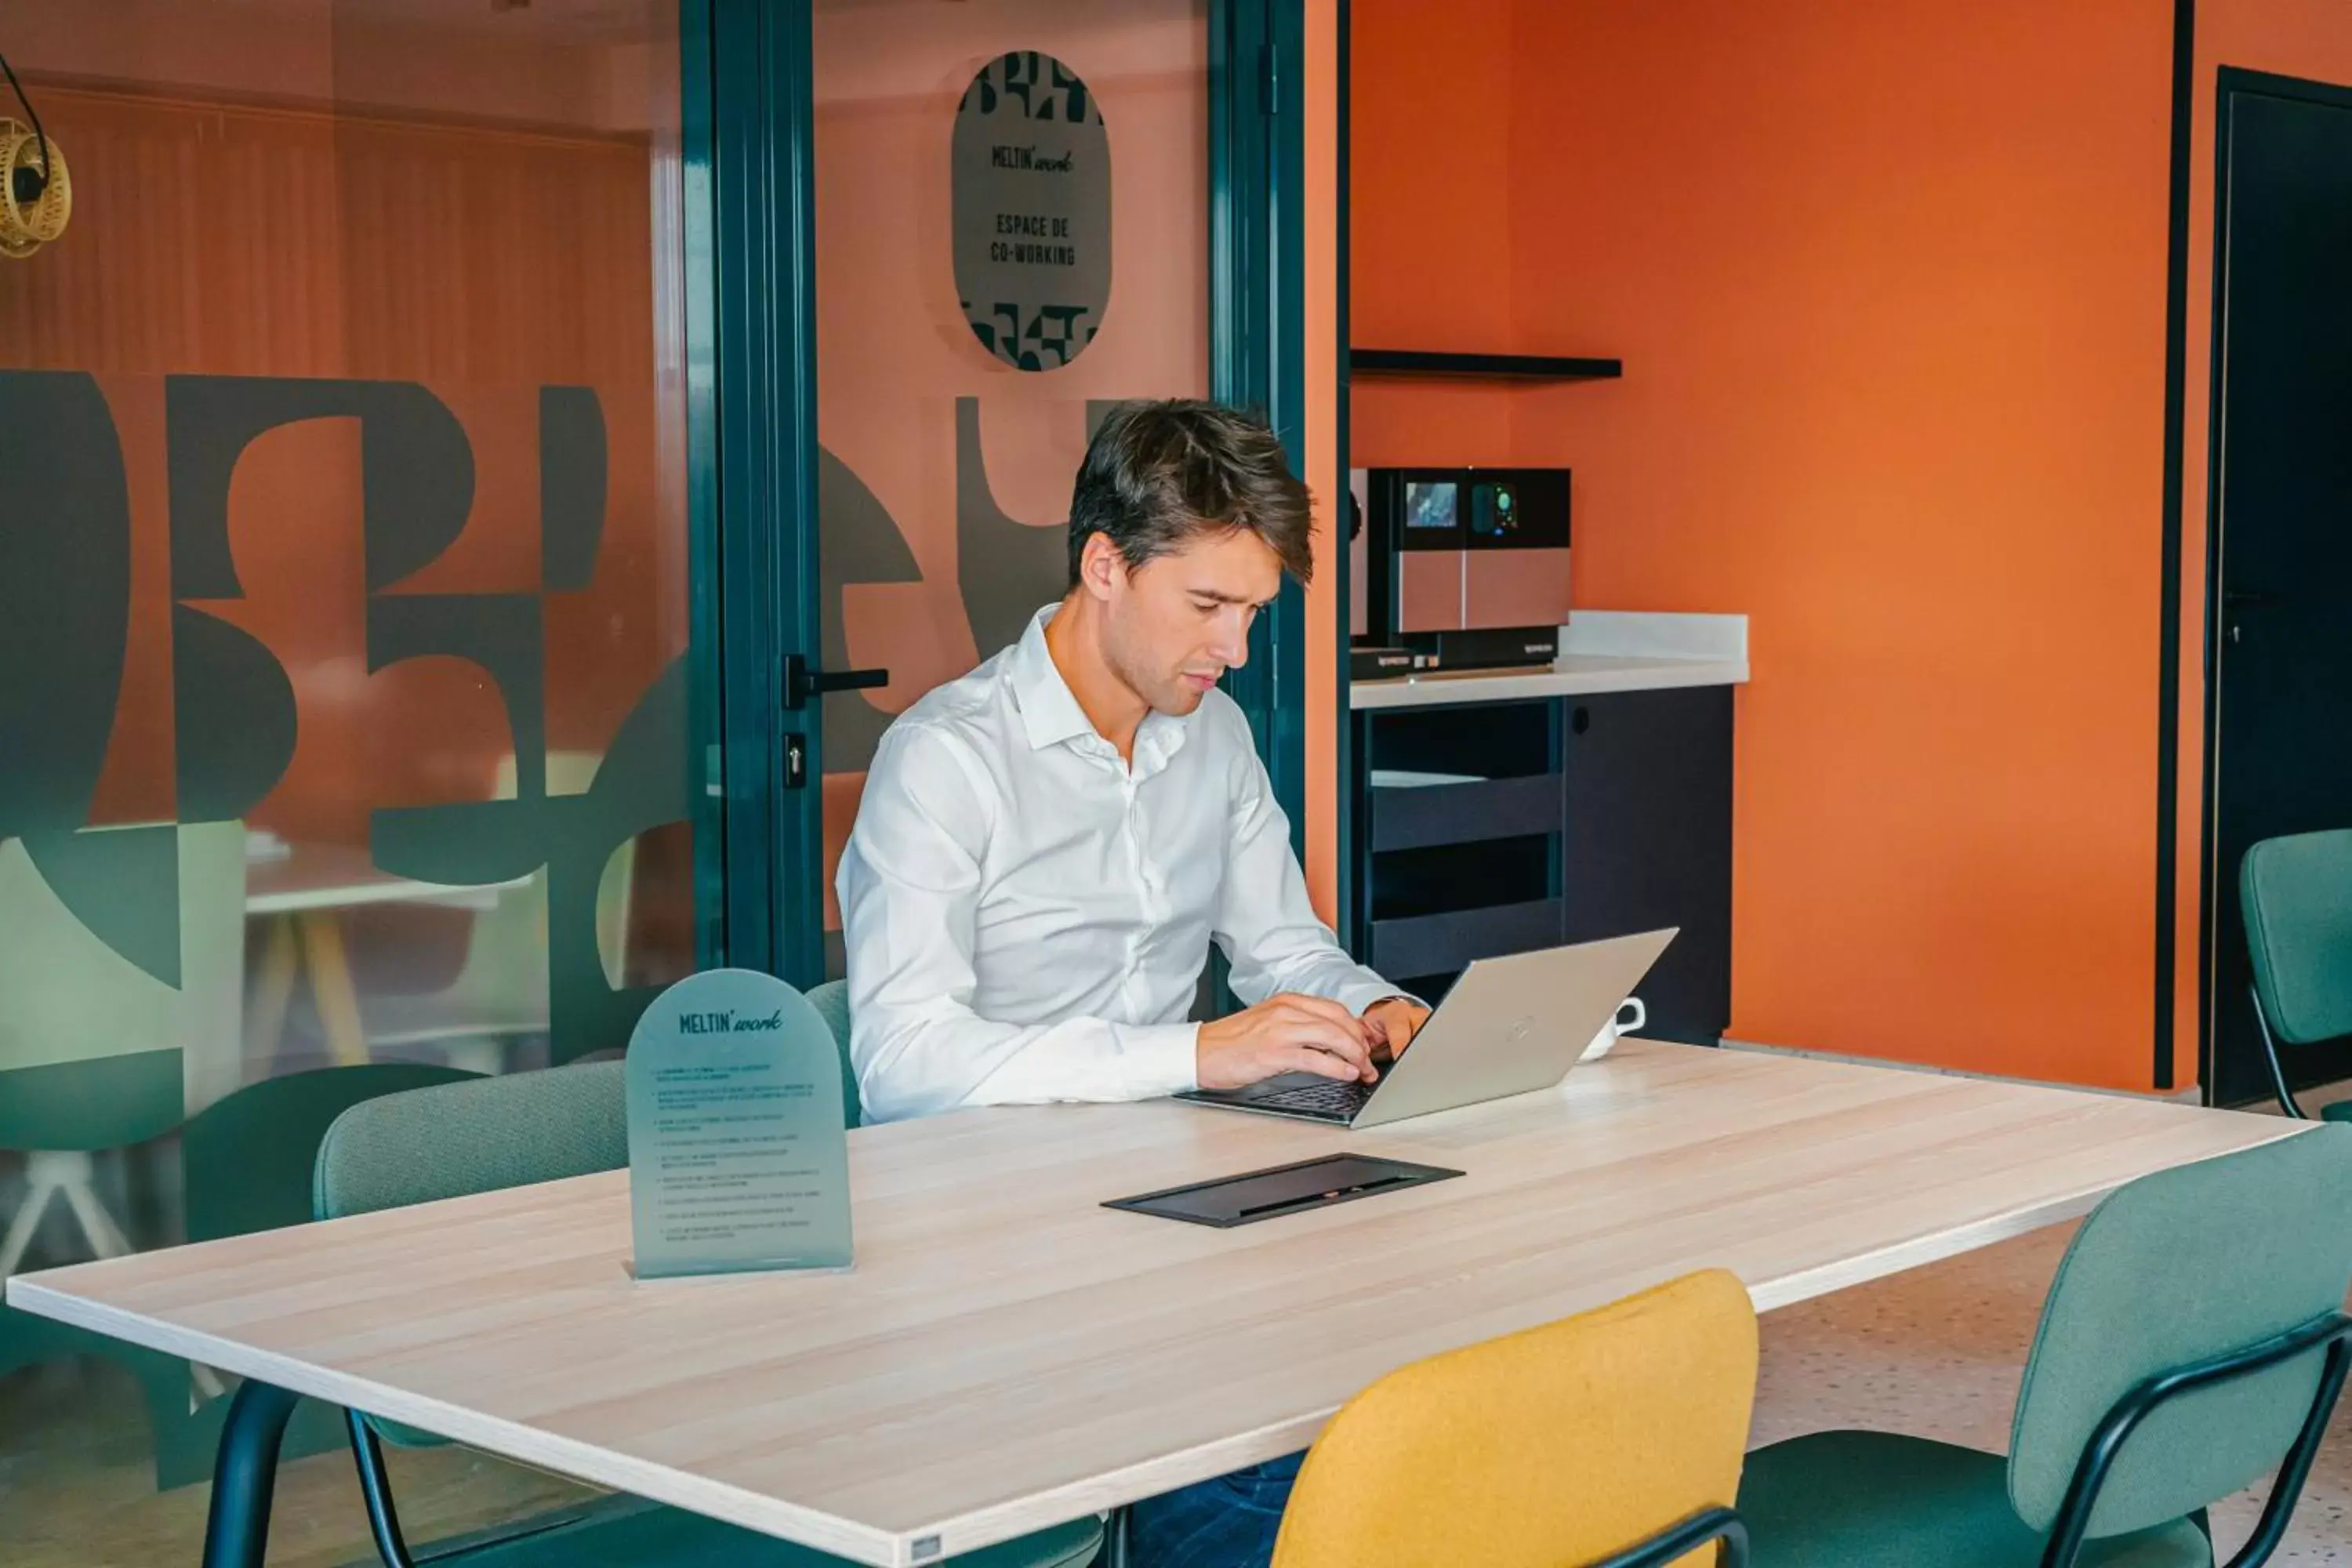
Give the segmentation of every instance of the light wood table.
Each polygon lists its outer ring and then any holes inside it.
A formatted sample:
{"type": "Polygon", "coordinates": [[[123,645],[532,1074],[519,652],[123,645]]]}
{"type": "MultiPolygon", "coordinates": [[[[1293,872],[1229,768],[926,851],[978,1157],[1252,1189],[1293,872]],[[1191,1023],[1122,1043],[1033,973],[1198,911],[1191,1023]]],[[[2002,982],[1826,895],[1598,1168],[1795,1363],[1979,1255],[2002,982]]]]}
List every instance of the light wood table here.
{"type": "MultiPolygon", "coordinates": [[[[851,1134],[857,1265],[852,1273],[633,1284],[625,1174],[616,1173],[15,1278],[10,1304],[264,1381],[256,1382],[394,1417],[499,1454],[877,1564],[919,1564],[1299,1449],[1355,1391],[1412,1359],[1570,1314],[1706,1265],[1735,1269],[1768,1310],[1993,1242],[2083,1212],[2137,1175],[2293,1134],[2287,1121],[2144,1100],[1633,1041],[1553,1090],[1357,1133],[1171,1103],[977,1111],[851,1134]],[[1102,1200],[1349,1149],[1463,1169],[1465,1177],[1223,1232],[1099,1208],[1102,1200]]],[[[275,1436],[254,1415],[225,1436],[211,1563],[259,1563],[244,1510],[265,1513],[275,1436]]]]}

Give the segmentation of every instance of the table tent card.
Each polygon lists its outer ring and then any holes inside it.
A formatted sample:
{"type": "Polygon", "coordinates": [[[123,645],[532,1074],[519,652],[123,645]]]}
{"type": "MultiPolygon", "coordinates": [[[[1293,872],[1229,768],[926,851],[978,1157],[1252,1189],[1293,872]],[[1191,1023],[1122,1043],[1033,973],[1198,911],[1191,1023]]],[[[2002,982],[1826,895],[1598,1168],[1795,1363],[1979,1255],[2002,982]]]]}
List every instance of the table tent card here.
{"type": "Polygon", "coordinates": [[[699,973],[670,986],[647,1008],[633,1032],[625,1069],[635,1276],[641,1279],[770,1269],[845,1268],[853,1259],[842,1079],[835,1042],[827,1024],[800,993],[778,979],[755,972],[729,969],[699,973]]]}

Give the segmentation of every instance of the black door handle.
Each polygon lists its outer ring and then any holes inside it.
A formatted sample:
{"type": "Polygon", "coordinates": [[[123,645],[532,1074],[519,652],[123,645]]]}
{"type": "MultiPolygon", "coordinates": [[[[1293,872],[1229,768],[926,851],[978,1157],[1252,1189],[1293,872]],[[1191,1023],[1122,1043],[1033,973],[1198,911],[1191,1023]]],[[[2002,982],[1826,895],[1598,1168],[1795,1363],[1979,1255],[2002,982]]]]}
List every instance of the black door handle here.
{"type": "Polygon", "coordinates": [[[2265,590],[2252,589],[2226,589],[2221,596],[2224,606],[2242,607],[2255,607],[2273,605],[2278,602],[2278,595],[2265,590]]]}
{"type": "Polygon", "coordinates": [[[805,708],[809,698],[833,692],[881,688],[888,683],[889,672],[883,668],[856,669],[830,672],[813,669],[803,656],[792,653],[784,658],[782,707],[789,711],[805,708]]]}

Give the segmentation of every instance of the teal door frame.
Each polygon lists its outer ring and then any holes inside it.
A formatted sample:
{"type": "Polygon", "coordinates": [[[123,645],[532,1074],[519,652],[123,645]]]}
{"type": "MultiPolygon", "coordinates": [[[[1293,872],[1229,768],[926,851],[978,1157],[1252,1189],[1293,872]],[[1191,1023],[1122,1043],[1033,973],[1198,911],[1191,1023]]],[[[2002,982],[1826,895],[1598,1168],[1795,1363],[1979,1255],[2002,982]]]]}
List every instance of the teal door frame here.
{"type": "MultiPolygon", "coordinates": [[[[824,977],[821,700],[788,711],[782,676],[787,656],[822,658],[816,462],[812,0],[684,0],[689,436],[695,458],[690,484],[696,544],[694,742],[705,760],[696,822],[703,963],[760,969],[805,986],[824,977]]],[[[1303,0],[1210,0],[1212,387],[1214,397],[1262,409],[1301,467],[1305,420],[1302,95],[1303,0]]],[[[1249,717],[1297,844],[1304,835],[1304,596],[1290,584],[1253,634],[1253,659],[1228,685],[1249,717]]]]}
{"type": "Polygon", "coordinates": [[[818,647],[814,467],[815,441],[810,17],[808,0],[683,0],[688,369],[695,576],[695,745],[702,760],[696,826],[700,962],[759,969],[806,984],[822,976],[821,879],[823,854],[816,727],[783,709],[783,657],[818,647]],[[787,755],[795,742],[806,745],[807,788],[783,789],[787,755]]]}
{"type": "MultiPolygon", "coordinates": [[[[1262,411],[1284,443],[1294,471],[1316,482],[1306,468],[1304,184],[1304,0],[1211,0],[1211,21],[1212,395],[1262,411]]],[[[1286,580],[1276,603],[1253,628],[1251,662],[1227,677],[1226,689],[1246,713],[1290,828],[1294,852],[1304,855],[1306,636],[1305,598],[1299,584],[1286,580]]],[[[1344,510],[1324,497],[1326,519],[1343,517],[1344,510]]]]}

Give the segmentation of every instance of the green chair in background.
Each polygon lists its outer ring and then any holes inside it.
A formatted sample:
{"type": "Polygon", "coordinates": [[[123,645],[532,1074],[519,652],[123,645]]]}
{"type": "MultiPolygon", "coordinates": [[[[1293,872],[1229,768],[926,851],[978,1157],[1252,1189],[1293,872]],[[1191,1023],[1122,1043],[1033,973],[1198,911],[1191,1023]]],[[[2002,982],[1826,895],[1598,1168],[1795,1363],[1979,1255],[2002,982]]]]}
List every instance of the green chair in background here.
{"type": "Polygon", "coordinates": [[[306,1224],[313,1218],[313,1194],[318,1155],[331,1126],[351,1107],[394,1093],[475,1079],[476,1074],[435,1064],[385,1062],[327,1068],[286,1075],[251,1084],[207,1108],[188,1122],[182,1133],[186,1240],[194,1242],[306,1224]]]}
{"type": "Polygon", "coordinates": [[[843,1100],[847,1126],[853,1129],[862,1125],[862,1106],[856,1070],[850,1056],[851,1026],[847,982],[837,980],[824,983],[806,992],[804,995],[830,1027],[840,1053],[844,1093],[843,1100]]]}
{"type": "MultiPolygon", "coordinates": [[[[45,1220],[59,1215],[85,1256],[105,1258],[134,1250],[137,1217],[110,1213],[100,1193],[99,1153],[145,1144],[182,1123],[191,1083],[236,1072],[242,1055],[245,836],[241,822],[155,824],[84,830],[66,847],[77,880],[61,892],[19,839],[0,843],[0,1150],[22,1152],[26,1190],[14,1211],[0,1216],[0,1282],[22,1267],[45,1220]],[[149,968],[132,962],[90,927],[78,910],[92,914],[126,945],[148,947],[149,968]],[[178,897],[159,896],[156,853],[167,855],[178,897]],[[177,984],[149,972],[176,944],[177,984]]],[[[0,1371],[94,1353],[130,1369],[156,1418],[158,1479],[168,1471],[165,1422],[190,1403],[187,1363],[0,1307],[0,1371]]]]}
{"type": "MultiPolygon", "coordinates": [[[[2335,830],[2270,838],[2250,847],[2240,867],[2240,898],[2252,964],[2253,1001],[2275,1095],[2286,1115],[2305,1117],[2291,1089],[2278,1044],[2311,1045],[2352,1035],[2352,830],[2335,830]]],[[[2352,1122],[2352,1101],[2325,1107],[2326,1120],[2352,1122]]]]}
{"type": "MultiPolygon", "coordinates": [[[[548,881],[543,868],[519,886],[497,890],[494,905],[477,913],[459,972],[446,989],[420,995],[381,996],[364,1000],[361,1010],[371,1050],[432,1046],[454,1065],[490,1073],[506,1065],[500,1054],[508,1041],[547,1034],[551,1024],[548,881]]],[[[629,924],[634,900],[636,846],[634,840],[621,846],[608,860],[598,884],[595,917],[599,952],[608,984],[617,988],[625,984],[629,924]]],[[[584,795],[604,758],[600,752],[556,751],[548,753],[546,779],[550,795],[584,795]]],[[[516,791],[516,760],[509,754],[499,764],[494,798],[510,798],[516,791]]]]}
{"type": "Polygon", "coordinates": [[[1900,1563],[1911,1568],[2209,1568],[2214,1561],[2202,1510],[2276,1470],[2260,1527],[2231,1568],[2255,1568],[2277,1549],[2352,1360],[2352,1321],[2342,1310],[2352,1279],[2352,1128],[2326,1125],[2252,1149],[2147,1176],[2115,1193],[2083,1223],[2053,1280],[2021,1390],[2007,1458],[1912,1436],[1856,1431],[1818,1433],[1751,1453],[1737,1505],[1749,1524],[1754,1568],[1834,1568],[1900,1563]]]}
{"type": "MultiPolygon", "coordinates": [[[[312,1197],[316,1217],[327,1219],[625,1167],[627,1155],[624,1063],[595,1062],[413,1090],[357,1105],[336,1119],[319,1152],[312,1197]]],[[[656,1568],[836,1568],[842,1560],[677,1510],[617,1499],[613,1505],[570,1511],[467,1550],[461,1558],[471,1568],[554,1568],[584,1563],[625,1563],[656,1568]]],[[[378,1434],[404,1445],[436,1444],[444,1439],[353,1412],[346,1419],[374,1540],[387,1568],[412,1568],[398,1520],[378,1434]]],[[[1081,1568],[1094,1560],[1104,1540],[1100,1525],[1087,1519],[956,1559],[969,1568],[1081,1568]]]]}
{"type": "MultiPolygon", "coordinates": [[[[23,1152],[26,1193],[13,1212],[0,1216],[0,1281],[20,1269],[46,1220],[53,1237],[62,1223],[80,1256],[109,1258],[136,1249],[139,1216],[111,1213],[101,1193],[100,1154],[141,1146],[180,1126],[197,1087],[234,1081],[242,1069],[246,831],[236,820],[184,825],[145,824],[83,830],[46,873],[20,839],[0,844],[0,1149],[23,1152]],[[157,976],[155,953],[176,947],[177,982],[157,976]],[[105,925],[119,943],[149,953],[144,968],[91,928],[105,925]],[[168,868],[175,899],[156,873],[168,868]]],[[[193,1381],[188,1363],[0,1306],[0,1371],[91,1355],[130,1371],[150,1412],[157,1486],[174,1486],[205,1473],[211,1440],[190,1433],[194,1396],[220,1389],[209,1373],[193,1381]]],[[[155,1215],[146,1241],[167,1239],[155,1215]]]]}
{"type": "MultiPolygon", "coordinates": [[[[246,834],[240,822],[181,826],[174,835],[177,887],[176,930],[155,932],[168,954],[177,940],[177,984],[163,979],[125,957],[80,919],[17,839],[0,844],[0,1149],[25,1152],[27,1194],[0,1234],[0,1280],[17,1270],[45,1215],[61,1203],[91,1257],[107,1258],[132,1250],[132,1241],[97,1193],[95,1154],[157,1138],[182,1123],[190,1078],[235,1067],[241,1058],[246,834]]],[[[137,906],[157,901],[152,884],[109,881],[102,898],[137,906]]],[[[156,834],[158,825],[77,834],[94,851],[113,835],[156,834]]],[[[125,928],[149,923],[136,908],[122,912],[125,928]]],[[[125,860],[120,877],[133,876],[136,863],[125,860]]]]}

